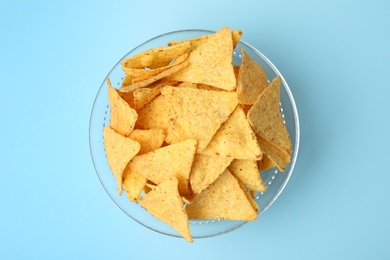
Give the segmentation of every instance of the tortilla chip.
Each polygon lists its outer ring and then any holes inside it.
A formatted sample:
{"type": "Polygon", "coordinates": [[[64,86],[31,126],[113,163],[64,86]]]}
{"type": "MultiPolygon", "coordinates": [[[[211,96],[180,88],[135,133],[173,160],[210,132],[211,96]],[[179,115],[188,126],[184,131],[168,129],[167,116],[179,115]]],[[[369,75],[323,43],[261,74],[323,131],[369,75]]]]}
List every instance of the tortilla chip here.
{"type": "Polygon", "coordinates": [[[237,179],[227,170],[226,170],[219,176],[220,177],[201,193],[195,196],[191,203],[186,206],[186,209],[189,219],[214,219],[243,220],[248,221],[257,219],[257,215],[251,204],[248,200],[237,179]]]}
{"type": "Polygon", "coordinates": [[[276,77],[271,83],[260,95],[258,99],[248,112],[247,117],[254,130],[260,137],[286,154],[291,154],[292,150],[292,144],[281,114],[280,105],[280,85],[281,81],[279,77],[276,77]]]}
{"type": "Polygon", "coordinates": [[[240,186],[241,188],[244,192],[248,200],[256,213],[260,210],[259,206],[258,205],[254,199],[254,198],[251,193],[251,192],[247,190],[243,183],[239,181],[240,186]]]}
{"type": "Polygon", "coordinates": [[[140,149],[140,144],[132,139],[125,137],[119,134],[111,128],[105,125],[103,133],[104,137],[104,145],[109,166],[117,182],[118,188],[118,192],[121,196],[122,190],[122,176],[125,168],[129,161],[137,154],[140,149]]]}
{"type": "Polygon", "coordinates": [[[234,73],[232,62],[233,45],[231,32],[228,27],[225,27],[214,34],[212,34],[206,39],[200,42],[198,46],[191,52],[188,58],[189,65],[168,78],[180,81],[185,81],[195,83],[201,83],[227,90],[234,90],[236,86],[236,80],[234,73]]]}
{"type": "MultiPolygon", "coordinates": [[[[167,69],[153,76],[142,81],[137,82],[130,85],[124,86],[122,86],[119,90],[119,91],[124,92],[130,92],[135,90],[139,88],[145,87],[163,78],[165,78],[189,66],[189,61],[185,61],[181,63],[167,69]]],[[[170,80],[174,80],[176,79],[172,79],[170,80]]]]}
{"type": "Polygon", "coordinates": [[[222,124],[206,148],[199,153],[206,154],[213,154],[220,155],[237,159],[245,159],[260,160],[262,155],[260,148],[257,142],[256,137],[241,107],[237,107],[229,117],[227,121],[222,124]]]}
{"type": "Polygon", "coordinates": [[[172,144],[176,143],[189,139],[184,130],[175,118],[170,118],[168,121],[167,129],[167,133],[168,133],[165,140],[168,144],[172,144]]]}
{"type": "Polygon", "coordinates": [[[133,202],[137,201],[142,191],[145,187],[147,181],[144,177],[140,175],[135,172],[132,172],[130,168],[126,167],[123,173],[123,186],[127,195],[128,199],[133,202]]]}
{"type": "Polygon", "coordinates": [[[144,196],[139,199],[139,204],[143,207],[155,217],[160,220],[168,224],[187,240],[189,242],[193,242],[190,232],[189,224],[187,215],[184,208],[183,201],[180,196],[178,190],[178,180],[174,177],[170,177],[161,183],[154,189],[144,196]]]}
{"type": "Polygon", "coordinates": [[[192,189],[195,194],[199,194],[218,178],[225,170],[229,165],[232,162],[233,158],[223,157],[224,156],[209,155],[195,154],[195,156],[190,175],[190,183],[192,189]]]}
{"type": "Polygon", "coordinates": [[[126,73],[123,79],[121,87],[122,86],[124,86],[132,84],[132,76],[131,76],[127,74],[126,73]]]}
{"type": "Polygon", "coordinates": [[[124,68],[143,69],[148,68],[153,69],[161,67],[166,66],[171,63],[173,59],[189,51],[192,47],[189,42],[183,42],[174,46],[160,47],[150,49],[135,55],[127,59],[122,62],[122,67],[124,68]]]}
{"type": "Polygon", "coordinates": [[[257,161],[258,167],[260,171],[264,171],[271,168],[276,167],[276,164],[267,156],[269,155],[263,154],[263,156],[261,160],[257,161]]]}
{"type": "Polygon", "coordinates": [[[107,77],[106,81],[108,86],[108,95],[110,106],[110,127],[120,134],[124,136],[128,136],[134,128],[135,123],[137,119],[137,112],[132,108],[129,105],[126,101],[125,102],[112,86],[109,79],[107,77]]]}
{"type": "Polygon", "coordinates": [[[166,132],[162,129],[152,128],[147,130],[135,129],[128,137],[140,143],[141,147],[139,152],[138,154],[140,155],[152,151],[161,147],[166,137],[166,132]]]}
{"type": "Polygon", "coordinates": [[[121,92],[118,90],[115,91],[118,93],[118,94],[131,108],[135,108],[134,101],[134,99],[133,92],[121,92]]]}
{"type": "Polygon", "coordinates": [[[172,111],[173,116],[181,126],[189,138],[195,138],[198,142],[198,151],[203,150],[207,145],[222,123],[226,121],[231,112],[235,109],[237,102],[236,94],[234,92],[216,91],[210,91],[191,88],[165,86],[161,89],[161,93],[165,98],[172,111]]]}
{"type": "Polygon", "coordinates": [[[150,102],[157,96],[160,94],[160,90],[162,85],[158,84],[159,85],[149,88],[140,88],[133,91],[134,104],[134,108],[137,110],[141,109],[143,107],[150,102]]]}
{"type": "Polygon", "coordinates": [[[257,135],[257,140],[264,154],[266,154],[274,163],[278,167],[280,171],[284,171],[287,164],[291,161],[291,157],[290,155],[285,153],[266,141],[261,137],[257,135]]]}
{"type": "Polygon", "coordinates": [[[241,63],[237,79],[237,91],[238,99],[240,104],[254,104],[262,91],[268,86],[268,80],[266,74],[260,64],[259,64],[253,59],[241,48],[242,58],[242,63],[241,63]]]}
{"type": "Polygon", "coordinates": [[[233,48],[235,48],[236,47],[241,38],[243,33],[242,32],[241,30],[235,30],[231,32],[233,33],[232,34],[233,48]]]}
{"type": "Polygon", "coordinates": [[[135,128],[140,129],[144,129],[157,128],[162,129],[167,131],[168,121],[172,117],[172,113],[166,100],[163,95],[159,95],[144,107],[138,111],[138,119],[135,125],[135,128]]]}
{"type": "Polygon", "coordinates": [[[134,68],[123,67],[123,69],[126,73],[127,74],[131,76],[132,80],[131,79],[131,84],[132,84],[143,81],[150,78],[155,76],[171,68],[180,64],[185,61],[189,54],[188,53],[184,53],[175,59],[175,62],[171,64],[153,69],[145,68],[140,69],[134,68]]]}
{"type": "Polygon", "coordinates": [[[138,174],[158,185],[166,179],[170,177],[176,177],[179,181],[179,190],[182,195],[189,193],[188,187],[189,177],[197,143],[195,139],[188,139],[188,140],[175,144],[170,145],[157,149],[145,154],[136,156],[130,161],[127,167],[130,171],[138,174]]]}
{"type": "Polygon", "coordinates": [[[266,189],[266,187],[262,181],[256,160],[237,160],[237,159],[232,162],[228,168],[233,175],[239,180],[243,183],[242,184],[246,187],[246,190],[264,192],[266,189]]]}

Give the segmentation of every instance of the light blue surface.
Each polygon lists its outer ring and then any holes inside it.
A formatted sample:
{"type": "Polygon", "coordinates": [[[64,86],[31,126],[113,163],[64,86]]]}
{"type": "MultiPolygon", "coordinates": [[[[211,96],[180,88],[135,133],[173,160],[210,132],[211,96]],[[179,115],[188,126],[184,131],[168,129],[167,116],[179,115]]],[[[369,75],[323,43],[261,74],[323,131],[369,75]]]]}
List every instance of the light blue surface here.
{"type": "Polygon", "coordinates": [[[1,202],[0,225],[0,259],[140,259],[144,258],[197,259],[350,259],[390,259],[390,188],[390,170],[389,104],[390,88],[388,77],[390,69],[390,5],[388,1],[210,1],[196,1],[105,1],[0,1],[0,39],[1,111],[0,159],[1,165],[0,194],[1,202]],[[192,28],[216,30],[225,25],[244,31],[243,39],[264,53],[281,71],[293,92],[300,115],[301,141],[299,157],[293,174],[285,190],[268,211],[257,220],[236,231],[219,237],[197,240],[192,244],[148,230],[130,219],[112,202],[96,176],[89,153],[88,136],[89,117],[94,99],[100,85],[113,65],[132,48],[150,38],[168,31],[192,28]]]}

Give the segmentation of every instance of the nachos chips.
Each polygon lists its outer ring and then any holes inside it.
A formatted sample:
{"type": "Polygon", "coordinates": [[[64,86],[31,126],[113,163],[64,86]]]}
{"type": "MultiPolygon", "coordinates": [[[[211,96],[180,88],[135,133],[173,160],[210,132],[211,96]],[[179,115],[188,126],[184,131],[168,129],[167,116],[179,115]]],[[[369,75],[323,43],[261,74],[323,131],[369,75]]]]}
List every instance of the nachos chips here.
{"type": "Polygon", "coordinates": [[[276,77],[269,85],[264,69],[241,48],[242,60],[241,65],[233,65],[233,52],[242,35],[240,30],[231,31],[227,26],[215,33],[182,41],[171,42],[166,46],[159,47],[139,53],[123,61],[122,67],[125,74],[120,89],[114,89],[107,78],[110,109],[110,125],[104,127],[104,145],[109,165],[116,180],[119,195],[124,188],[129,201],[138,203],[155,217],[169,225],[188,241],[193,242],[188,219],[199,219],[238,220],[249,221],[257,219],[257,214],[260,210],[254,198],[255,192],[265,192],[267,188],[262,181],[260,171],[277,166],[282,172],[291,159],[292,145],[282,117],[279,103],[280,87],[280,78],[276,77]]]}

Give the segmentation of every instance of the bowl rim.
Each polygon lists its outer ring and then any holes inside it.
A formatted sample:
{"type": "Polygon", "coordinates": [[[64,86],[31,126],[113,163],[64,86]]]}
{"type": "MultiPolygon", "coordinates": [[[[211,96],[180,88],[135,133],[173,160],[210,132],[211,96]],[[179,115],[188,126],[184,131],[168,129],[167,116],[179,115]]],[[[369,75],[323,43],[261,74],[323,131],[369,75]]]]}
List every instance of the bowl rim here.
{"type": "MultiPolygon", "coordinates": [[[[89,134],[89,148],[92,161],[96,174],[106,192],[114,203],[128,216],[133,220],[145,227],[158,233],[177,238],[183,238],[178,234],[170,234],[160,231],[148,226],[130,215],[120,206],[107,189],[100,176],[93,156],[91,134],[92,129],[93,113],[100,92],[105,85],[106,79],[119,64],[131,53],[142,46],[150,42],[162,37],[173,34],[191,32],[208,34],[215,33],[216,31],[205,29],[180,29],[163,33],[148,39],[137,45],[120,58],[119,61],[114,64],[103,80],[96,94],[92,107],[90,115],[88,134],[89,134]]],[[[300,138],[300,128],[298,111],[294,97],[288,84],[281,73],[276,67],[265,55],[252,45],[240,39],[239,43],[245,45],[254,51],[257,55],[261,57],[266,64],[279,76],[286,91],[292,106],[295,124],[295,145],[292,153],[293,155],[290,163],[290,168],[288,173],[282,184],[278,189],[276,193],[265,208],[257,213],[259,217],[274,203],[281,194],[291,177],[297,160],[299,150],[300,138]]],[[[247,224],[250,221],[241,221],[243,222],[234,227],[227,230],[210,235],[202,236],[195,236],[194,239],[206,238],[213,237],[229,233],[247,224]]]]}

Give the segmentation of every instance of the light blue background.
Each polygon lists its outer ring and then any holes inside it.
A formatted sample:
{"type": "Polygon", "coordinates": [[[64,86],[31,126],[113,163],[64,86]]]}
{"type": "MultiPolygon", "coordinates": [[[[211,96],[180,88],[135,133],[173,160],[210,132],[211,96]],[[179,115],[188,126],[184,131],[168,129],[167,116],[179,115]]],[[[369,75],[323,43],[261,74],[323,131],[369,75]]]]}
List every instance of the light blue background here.
{"type": "Polygon", "coordinates": [[[390,5],[388,1],[304,1],[205,1],[37,1],[1,0],[0,5],[0,118],[1,126],[0,145],[0,259],[134,259],[138,258],[209,259],[390,259],[390,170],[389,106],[390,40],[390,5]],[[133,221],[112,202],[96,176],[89,152],[88,135],[89,118],[94,99],[100,85],[114,64],[133,47],[152,37],[169,31],[192,28],[217,30],[226,25],[244,32],[243,38],[265,54],[281,71],[295,96],[301,122],[301,146],[295,170],[284,192],[268,211],[257,220],[236,231],[219,237],[197,240],[193,244],[153,232],[133,221]]]}

